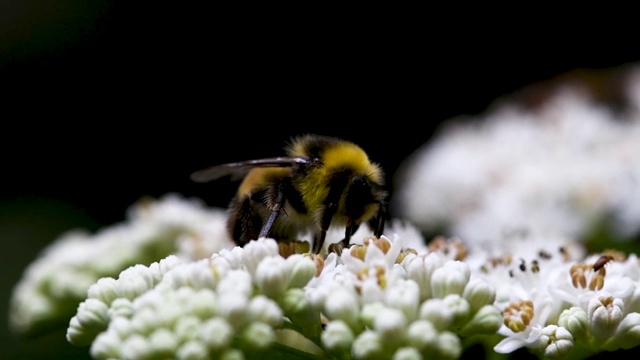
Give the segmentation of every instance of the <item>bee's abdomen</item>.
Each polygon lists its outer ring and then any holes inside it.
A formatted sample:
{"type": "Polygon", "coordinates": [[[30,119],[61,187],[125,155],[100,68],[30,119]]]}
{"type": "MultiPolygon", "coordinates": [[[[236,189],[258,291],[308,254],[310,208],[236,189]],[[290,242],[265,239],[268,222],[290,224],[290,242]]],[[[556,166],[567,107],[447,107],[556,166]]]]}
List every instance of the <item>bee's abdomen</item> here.
{"type": "Polygon", "coordinates": [[[263,220],[251,200],[248,196],[240,196],[235,198],[229,208],[229,216],[227,222],[227,227],[230,235],[235,243],[239,246],[243,246],[250,241],[258,238],[261,229],[263,225],[263,220]]]}

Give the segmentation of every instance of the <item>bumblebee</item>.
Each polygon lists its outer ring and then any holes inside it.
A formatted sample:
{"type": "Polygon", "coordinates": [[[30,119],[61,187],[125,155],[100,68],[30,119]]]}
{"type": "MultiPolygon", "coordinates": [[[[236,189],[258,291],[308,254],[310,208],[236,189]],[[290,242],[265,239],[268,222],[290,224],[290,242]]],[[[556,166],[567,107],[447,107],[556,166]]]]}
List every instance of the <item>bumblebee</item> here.
{"type": "Polygon", "coordinates": [[[229,205],[227,227],[230,236],[237,245],[242,246],[254,239],[269,237],[281,242],[290,243],[296,241],[302,233],[311,233],[313,238],[313,253],[319,254],[323,247],[329,226],[345,226],[345,235],[339,244],[341,249],[347,246],[352,236],[363,222],[367,222],[376,237],[380,237],[384,228],[387,192],[384,188],[384,173],[378,164],[370,161],[364,150],[352,142],[333,137],[309,134],[293,138],[285,148],[287,156],[252,160],[216,165],[193,173],[190,178],[196,182],[206,182],[230,175],[241,176],[242,181],[229,205]]]}

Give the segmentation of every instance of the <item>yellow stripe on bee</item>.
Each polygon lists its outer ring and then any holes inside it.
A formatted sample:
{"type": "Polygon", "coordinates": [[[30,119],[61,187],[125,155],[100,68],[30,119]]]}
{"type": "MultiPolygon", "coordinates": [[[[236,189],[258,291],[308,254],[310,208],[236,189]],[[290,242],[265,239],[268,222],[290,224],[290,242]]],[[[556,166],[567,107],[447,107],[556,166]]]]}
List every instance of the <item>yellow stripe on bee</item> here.
{"type": "Polygon", "coordinates": [[[273,168],[257,167],[250,170],[250,171],[244,178],[237,191],[238,195],[249,195],[264,188],[265,186],[270,184],[275,179],[288,177],[290,173],[290,169],[286,168],[273,168]]]}
{"type": "Polygon", "coordinates": [[[378,183],[382,181],[381,174],[378,167],[374,165],[370,162],[366,153],[359,147],[350,143],[343,143],[327,148],[322,157],[324,163],[323,170],[327,172],[333,172],[342,168],[349,168],[353,169],[355,173],[365,175],[378,183]]]}

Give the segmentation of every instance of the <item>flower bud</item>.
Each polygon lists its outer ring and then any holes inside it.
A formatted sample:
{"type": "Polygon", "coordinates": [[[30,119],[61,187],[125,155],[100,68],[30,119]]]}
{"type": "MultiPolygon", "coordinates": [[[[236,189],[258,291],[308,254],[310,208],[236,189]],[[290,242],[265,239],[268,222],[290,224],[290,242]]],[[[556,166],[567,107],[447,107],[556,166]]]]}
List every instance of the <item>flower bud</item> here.
{"type": "Polygon", "coordinates": [[[122,317],[117,317],[112,319],[107,332],[117,335],[121,340],[129,336],[134,332],[132,324],[130,319],[122,317]]]}
{"type": "Polygon", "coordinates": [[[148,275],[145,267],[141,265],[137,265],[123,271],[117,281],[118,283],[120,297],[122,297],[133,300],[148,290],[153,286],[153,281],[150,272],[148,275]]]}
{"type": "Polygon", "coordinates": [[[321,340],[326,350],[333,353],[343,353],[348,352],[352,345],[354,340],[354,335],[349,326],[339,319],[328,323],[321,335],[321,340]]]}
{"type": "Polygon", "coordinates": [[[160,281],[165,274],[177,266],[183,263],[181,259],[175,255],[170,255],[159,261],[154,263],[150,266],[151,273],[156,283],[160,281]]]}
{"type": "Polygon", "coordinates": [[[242,338],[247,345],[254,349],[265,349],[269,346],[276,340],[276,336],[274,330],[268,325],[264,323],[258,322],[253,322],[246,327],[242,333],[242,338]]]}
{"type": "Polygon", "coordinates": [[[206,345],[201,342],[194,340],[192,340],[182,344],[177,350],[176,353],[176,360],[206,360],[210,359],[210,355],[206,345]]]}
{"type": "Polygon", "coordinates": [[[312,258],[308,256],[300,254],[294,254],[286,258],[287,271],[290,275],[289,286],[291,288],[302,288],[307,285],[310,280],[316,275],[317,269],[316,264],[312,258]]]}
{"type": "Polygon", "coordinates": [[[234,328],[223,318],[217,317],[204,321],[198,330],[198,338],[206,344],[209,349],[216,351],[223,349],[229,346],[231,343],[235,334],[234,328]]]}
{"type": "Polygon", "coordinates": [[[553,358],[561,358],[570,353],[573,348],[573,338],[570,332],[566,329],[562,327],[558,327],[557,325],[549,325],[543,328],[539,340],[540,348],[546,357],[553,358]]]}
{"type": "Polygon", "coordinates": [[[114,300],[120,296],[118,292],[118,285],[117,281],[113,278],[109,277],[105,277],[100,279],[95,283],[90,286],[87,292],[87,298],[94,298],[100,300],[108,305],[114,300]]]}
{"type": "Polygon", "coordinates": [[[376,316],[385,306],[382,302],[374,302],[372,303],[368,303],[363,305],[360,314],[360,321],[364,326],[369,328],[373,328],[374,324],[374,320],[376,316]]]}
{"type": "Polygon", "coordinates": [[[421,354],[419,353],[417,349],[409,347],[404,347],[396,350],[392,356],[392,360],[422,360],[423,358],[421,354]]]}
{"type": "Polygon", "coordinates": [[[405,259],[402,264],[405,268],[407,272],[407,277],[412,280],[416,282],[419,286],[420,292],[420,299],[424,300],[431,297],[431,292],[430,279],[428,275],[424,266],[424,257],[413,256],[405,259]]]}
{"type": "Polygon", "coordinates": [[[388,288],[385,292],[385,303],[389,306],[396,308],[402,311],[405,317],[409,321],[416,319],[419,307],[420,295],[420,290],[416,282],[411,280],[407,280],[405,281],[399,281],[394,285],[388,288]]]}
{"type": "Polygon", "coordinates": [[[453,316],[453,325],[457,327],[461,327],[466,323],[470,316],[470,307],[468,303],[464,298],[457,294],[448,294],[443,299],[445,304],[451,312],[453,316]]]}
{"type": "Polygon", "coordinates": [[[496,333],[502,324],[503,320],[501,311],[493,305],[485,305],[478,310],[473,316],[462,328],[459,333],[461,336],[471,336],[477,334],[492,334],[496,333]]]}
{"type": "Polygon", "coordinates": [[[168,329],[164,328],[158,328],[150,334],[149,339],[149,343],[153,351],[155,357],[160,358],[171,358],[176,352],[178,344],[178,340],[173,332],[168,329]]]}
{"type": "Polygon", "coordinates": [[[221,295],[231,294],[247,298],[251,296],[253,292],[253,285],[251,275],[247,271],[241,270],[232,270],[223,278],[222,278],[216,287],[216,292],[221,295]]]}
{"type": "Polygon", "coordinates": [[[229,250],[227,249],[223,249],[217,253],[214,253],[210,258],[214,263],[213,259],[217,257],[224,259],[229,269],[240,269],[243,265],[243,248],[237,246],[229,250]]]}
{"type": "Polygon", "coordinates": [[[420,350],[421,352],[426,353],[433,351],[437,348],[438,335],[439,335],[432,323],[426,320],[417,320],[410,324],[407,330],[406,336],[408,344],[420,350]]]}
{"type": "Polygon", "coordinates": [[[496,292],[494,288],[488,284],[485,280],[478,278],[471,278],[465,287],[462,296],[468,301],[471,308],[471,312],[474,313],[483,306],[494,303],[496,296],[496,292]]]}
{"type": "Polygon", "coordinates": [[[358,320],[360,308],[357,296],[354,292],[343,287],[338,289],[326,299],[324,306],[325,310],[325,315],[331,320],[342,320],[346,323],[353,329],[358,329],[358,320]]]}
{"type": "Polygon", "coordinates": [[[383,358],[384,350],[384,341],[382,337],[376,332],[369,330],[364,330],[355,340],[352,347],[352,353],[356,359],[379,359],[383,358]]]}
{"type": "Polygon", "coordinates": [[[420,319],[427,320],[431,322],[437,330],[441,331],[447,329],[452,325],[454,318],[452,311],[442,299],[434,298],[423,302],[420,308],[419,315],[420,319]]]}
{"type": "Polygon", "coordinates": [[[135,312],[135,313],[131,319],[131,324],[134,332],[144,335],[148,335],[149,334],[160,326],[160,318],[156,315],[156,310],[149,308],[144,308],[135,312]]]}
{"type": "Polygon", "coordinates": [[[247,311],[247,316],[250,321],[257,321],[265,323],[271,326],[275,327],[281,324],[283,319],[283,312],[276,302],[263,295],[258,295],[250,299],[247,311]]]}
{"type": "Polygon", "coordinates": [[[393,344],[399,344],[404,340],[404,336],[406,329],[407,321],[404,315],[400,310],[392,308],[384,307],[377,314],[374,319],[374,329],[384,338],[385,342],[393,344]]]}
{"type": "Polygon", "coordinates": [[[435,270],[431,278],[431,286],[434,297],[443,298],[449,294],[462,294],[470,278],[470,269],[466,263],[459,261],[447,261],[443,266],[435,270]]]}
{"type": "Polygon", "coordinates": [[[563,311],[559,316],[558,325],[567,329],[571,333],[575,340],[585,340],[586,342],[586,338],[588,323],[587,312],[580,307],[575,306],[570,308],[563,311]]]}
{"type": "Polygon", "coordinates": [[[108,331],[102,333],[97,336],[91,345],[90,349],[90,353],[93,359],[120,359],[124,358],[123,354],[121,350],[123,346],[119,336],[116,333],[108,331]]]}
{"type": "Polygon", "coordinates": [[[142,359],[149,358],[152,353],[151,343],[143,336],[139,334],[133,333],[127,338],[123,339],[121,352],[124,359],[142,359]]]}
{"type": "Polygon", "coordinates": [[[199,317],[201,319],[207,319],[212,317],[217,314],[217,296],[215,292],[209,289],[205,288],[195,292],[192,297],[188,303],[189,309],[189,313],[199,317]]]}
{"type": "Polygon", "coordinates": [[[446,331],[439,334],[437,342],[439,358],[450,359],[459,359],[462,352],[462,346],[460,338],[451,332],[446,331]]]}
{"type": "Polygon", "coordinates": [[[622,300],[623,299],[604,296],[597,298],[592,298],[589,302],[587,311],[589,322],[589,329],[591,334],[598,339],[603,340],[613,335],[616,329],[624,317],[624,304],[622,300]]]}
{"type": "Polygon", "coordinates": [[[611,351],[619,349],[628,349],[640,345],[640,314],[635,312],[627,314],[619,325],[614,336],[615,347],[610,350],[611,351]]]}
{"type": "Polygon", "coordinates": [[[289,273],[286,264],[286,260],[279,256],[272,256],[263,259],[258,265],[254,276],[257,284],[262,293],[271,298],[276,298],[282,294],[289,287],[289,273]]]}
{"type": "Polygon", "coordinates": [[[180,342],[186,342],[192,340],[197,339],[198,331],[202,323],[201,320],[194,316],[187,315],[182,317],[178,319],[174,327],[174,332],[180,342]]]}
{"type": "Polygon", "coordinates": [[[322,330],[321,323],[320,312],[316,307],[311,304],[310,300],[306,295],[304,290],[299,288],[292,288],[284,292],[286,293],[279,299],[279,303],[285,316],[289,318],[295,325],[302,329],[303,335],[311,339],[316,339],[320,334],[322,330]]]}
{"type": "Polygon", "coordinates": [[[243,258],[245,266],[251,274],[255,274],[258,265],[264,258],[274,256],[280,256],[278,246],[275,240],[266,238],[253,240],[246,244],[243,248],[243,258]]]}
{"type": "Polygon", "coordinates": [[[249,303],[249,299],[238,294],[232,293],[224,293],[219,296],[218,301],[218,311],[236,329],[242,328],[248,320],[247,317],[246,309],[249,303]]]}
{"type": "Polygon", "coordinates": [[[66,336],[67,341],[74,345],[79,346],[86,346],[90,344],[94,339],[97,334],[94,332],[85,331],[87,330],[81,326],[78,320],[77,315],[71,318],[69,325],[67,329],[66,336]]]}
{"type": "Polygon", "coordinates": [[[83,302],[78,306],[78,310],[76,316],[79,323],[82,327],[90,331],[100,331],[107,328],[110,319],[108,313],[108,308],[106,304],[100,300],[91,298],[89,298],[83,302]]]}

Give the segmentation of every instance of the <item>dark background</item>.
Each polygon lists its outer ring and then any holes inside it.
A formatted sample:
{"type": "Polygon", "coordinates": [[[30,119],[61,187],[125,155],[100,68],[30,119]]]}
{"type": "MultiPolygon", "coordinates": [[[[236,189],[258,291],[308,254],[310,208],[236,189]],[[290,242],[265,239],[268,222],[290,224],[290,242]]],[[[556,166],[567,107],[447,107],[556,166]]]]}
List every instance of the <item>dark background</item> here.
{"type": "MultiPolygon", "coordinates": [[[[79,227],[94,231],[125,219],[125,210],[143,195],[158,197],[170,192],[201,198],[212,206],[226,207],[235,186],[224,181],[200,185],[189,181],[190,172],[218,163],[278,155],[291,136],[310,132],[342,137],[360,144],[386,171],[389,181],[403,159],[431,138],[440,123],[458,115],[479,115],[497,99],[530,84],[547,80],[573,69],[615,67],[640,60],[636,45],[622,40],[619,32],[606,33],[587,24],[546,33],[548,22],[539,19],[527,25],[517,20],[502,24],[488,19],[468,23],[458,18],[442,23],[437,14],[421,15],[409,8],[399,12],[376,9],[339,10],[301,9],[295,16],[269,8],[224,9],[208,4],[150,3],[101,0],[6,0],[0,4],[0,74],[2,130],[0,134],[0,239],[3,270],[1,276],[0,321],[5,323],[9,293],[28,263],[36,258],[39,250],[66,230],[79,227]],[[488,23],[497,27],[496,31],[487,30],[488,23]]],[[[86,354],[86,349],[74,349],[63,340],[64,332],[27,342],[15,338],[0,324],[2,358],[15,357],[69,358],[86,354]]]]}

